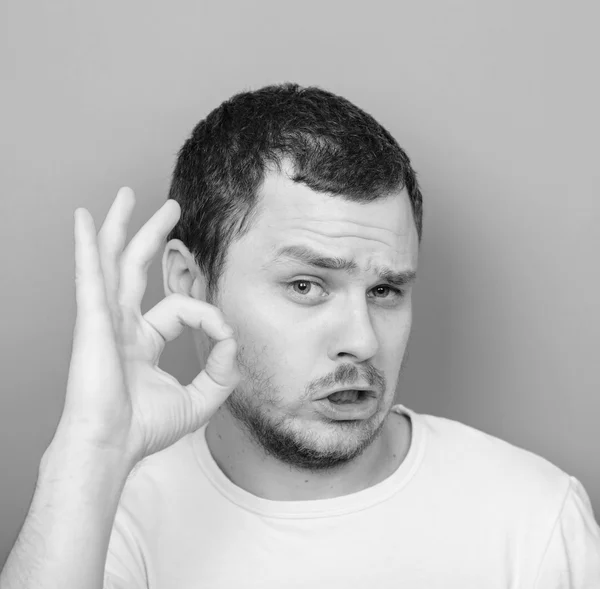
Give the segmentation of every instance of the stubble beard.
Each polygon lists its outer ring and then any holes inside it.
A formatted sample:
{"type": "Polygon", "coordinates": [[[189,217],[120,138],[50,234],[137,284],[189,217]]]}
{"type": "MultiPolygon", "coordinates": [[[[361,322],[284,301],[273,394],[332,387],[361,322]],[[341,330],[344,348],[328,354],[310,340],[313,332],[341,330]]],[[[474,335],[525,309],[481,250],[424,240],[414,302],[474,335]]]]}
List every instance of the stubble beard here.
{"type": "Polygon", "coordinates": [[[309,426],[299,427],[300,419],[286,414],[282,399],[272,381],[257,365],[256,361],[250,361],[243,346],[238,346],[238,364],[245,388],[238,387],[225,401],[225,407],[238,423],[252,443],[266,454],[297,470],[315,472],[334,471],[356,459],[379,438],[383,431],[387,415],[382,420],[380,412],[375,413],[370,419],[351,421],[333,421],[322,417],[322,423],[327,423],[329,428],[337,431],[327,441],[309,426]],[[281,415],[274,415],[272,407],[280,409],[281,415]]]}

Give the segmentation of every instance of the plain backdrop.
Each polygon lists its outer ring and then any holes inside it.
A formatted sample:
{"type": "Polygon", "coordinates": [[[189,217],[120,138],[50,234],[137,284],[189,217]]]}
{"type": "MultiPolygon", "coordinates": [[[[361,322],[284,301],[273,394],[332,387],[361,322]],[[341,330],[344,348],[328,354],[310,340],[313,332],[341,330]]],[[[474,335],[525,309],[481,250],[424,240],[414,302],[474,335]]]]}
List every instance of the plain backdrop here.
{"type": "MultiPolygon", "coordinates": [[[[63,406],[75,315],[73,213],[78,206],[89,208],[99,226],[121,185],[132,186],[138,197],[130,237],[165,200],[177,152],[197,122],[233,93],[285,80],[321,86],[351,99],[387,127],[407,151],[419,175],[425,202],[424,236],[414,297],[414,321],[409,356],[395,399],[414,410],[456,419],[542,456],[582,481],[592,500],[597,519],[600,512],[600,307],[599,82],[598,72],[600,4],[594,1],[536,0],[376,2],[242,2],[154,1],[54,2],[5,0],[0,5],[0,123],[2,299],[2,393],[0,397],[0,567],[4,562],[29,508],[41,456],[53,436],[63,406]]],[[[160,366],[189,383],[199,369],[189,331],[165,350],[160,366]]],[[[159,261],[152,265],[143,311],[164,297],[159,261]]]]}

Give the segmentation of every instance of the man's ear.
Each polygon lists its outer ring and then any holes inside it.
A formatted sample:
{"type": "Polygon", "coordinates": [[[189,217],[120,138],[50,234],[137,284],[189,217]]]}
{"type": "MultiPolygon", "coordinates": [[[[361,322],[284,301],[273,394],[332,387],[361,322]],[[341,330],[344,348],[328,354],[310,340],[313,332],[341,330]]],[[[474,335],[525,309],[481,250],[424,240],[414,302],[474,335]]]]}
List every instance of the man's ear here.
{"type": "MultiPolygon", "coordinates": [[[[165,296],[177,293],[202,301],[206,301],[206,282],[204,277],[197,265],[193,256],[185,245],[179,239],[173,239],[166,244],[162,259],[163,284],[165,296]]],[[[205,366],[211,349],[211,344],[209,338],[201,329],[192,330],[192,336],[201,366],[205,366]]]]}
{"type": "Polygon", "coordinates": [[[163,285],[165,296],[172,294],[177,293],[194,298],[198,300],[206,300],[205,296],[206,282],[204,277],[197,265],[193,256],[181,240],[173,239],[166,244],[162,259],[163,285]]]}

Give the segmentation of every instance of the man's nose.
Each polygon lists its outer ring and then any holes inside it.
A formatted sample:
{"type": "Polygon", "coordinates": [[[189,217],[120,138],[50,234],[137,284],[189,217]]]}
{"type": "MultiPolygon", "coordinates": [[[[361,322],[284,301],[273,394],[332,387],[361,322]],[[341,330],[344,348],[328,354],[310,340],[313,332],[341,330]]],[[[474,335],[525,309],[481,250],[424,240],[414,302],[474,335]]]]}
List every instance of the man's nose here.
{"type": "Polygon", "coordinates": [[[351,355],[359,362],[363,362],[374,356],[379,349],[379,343],[367,301],[359,302],[354,300],[341,310],[332,327],[333,331],[330,346],[329,356],[333,361],[341,355],[351,355]]]}

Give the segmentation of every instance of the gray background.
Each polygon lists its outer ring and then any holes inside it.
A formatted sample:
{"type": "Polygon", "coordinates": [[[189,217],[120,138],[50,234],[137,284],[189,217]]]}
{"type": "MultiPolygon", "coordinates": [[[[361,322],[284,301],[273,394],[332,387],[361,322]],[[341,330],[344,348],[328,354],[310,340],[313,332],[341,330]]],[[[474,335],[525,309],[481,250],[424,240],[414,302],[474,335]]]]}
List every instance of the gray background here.
{"type": "MultiPolygon", "coordinates": [[[[597,74],[599,3],[539,0],[331,3],[153,1],[53,2],[5,0],[0,4],[1,144],[2,366],[3,389],[0,401],[0,564],[4,563],[28,509],[42,453],[50,441],[62,410],[75,314],[73,211],[83,205],[101,222],[120,185],[132,186],[139,198],[131,228],[134,232],[165,200],[175,155],[194,125],[223,100],[238,91],[282,81],[321,85],[350,99],[380,120],[407,150],[419,174],[425,197],[425,233],[415,294],[415,320],[407,365],[396,400],[418,411],[456,419],[539,454],[581,480],[591,497],[597,518],[600,511],[600,369],[599,178],[598,154],[600,87],[597,74]]],[[[198,370],[189,332],[166,349],[160,365],[188,383],[198,370]]],[[[144,310],[163,297],[160,263],[153,263],[144,310]]]]}

